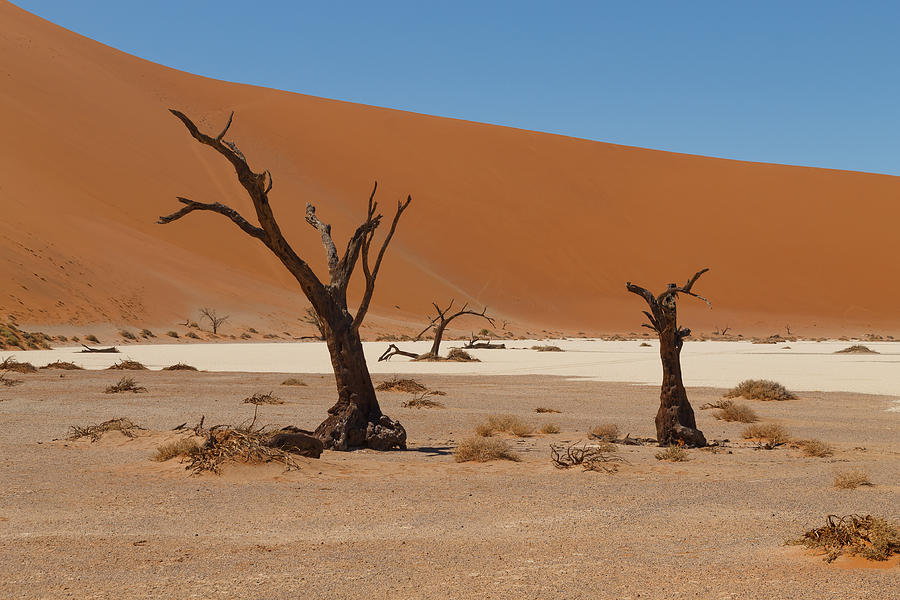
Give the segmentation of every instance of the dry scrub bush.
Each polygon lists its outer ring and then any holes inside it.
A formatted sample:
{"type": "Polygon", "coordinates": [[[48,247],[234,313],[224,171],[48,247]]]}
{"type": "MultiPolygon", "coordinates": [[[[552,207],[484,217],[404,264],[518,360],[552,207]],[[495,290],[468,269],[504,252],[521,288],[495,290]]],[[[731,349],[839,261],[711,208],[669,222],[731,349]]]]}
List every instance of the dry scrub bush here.
{"type": "Polygon", "coordinates": [[[447,360],[451,361],[462,362],[480,362],[480,360],[474,357],[460,348],[452,348],[448,353],[447,360]]]}
{"type": "Polygon", "coordinates": [[[776,423],[759,423],[748,426],[742,433],[742,437],[746,439],[754,439],[765,440],[772,446],[786,443],[791,439],[788,431],[782,426],[776,423]]]}
{"type": "Polygon", "coordinates": [[[57,360],[40,368],[43,369],[49,369],[72,370],[83,370],[83,367],[77,365],[72,362],[62,361],[57,360]]]}
{"type": "Polygon", "coordinates": [[[166,335],[173,338],[179,338],[179,334],[175,331],[171,331],[171,330],[166,332],[166,335]]]}
{"type": "Polygon", "coordinates": [[[159,446],[151,457],[153,461],[164,462],[176,457],[188,456],[200,449],[200,444],[192,437],[179,437],[179,438],[166,443],[159,446]]]}
{"type": "Polygon", "coordinates": [[[834,448],[830,445],[818,439],[808,439],[798,441],[797,445],[805,456],[810,457],[824,457],[831,456],[834,452],[834,448]]]}
{"type": "Polygon", "coordinates": [[[280,385],[287,386],[307,386],[307,384],[300,379],[291,377],[285,380],[280,385]]]}
{"type": "Polygon", "coordinates": [[[405,408],[443,408],[445,404],[431,399],[430,397],[438,394],[430,391],[426,391],[412,399],[402,403],[401,406],[405,408]]]}
{"type": "Polygon", "coordinates": [[[299,465],[292,454],[281,449],[267,446],[272,434],[262,430],[253,430],[252,426],[247,428],[240,427],[233,429],[210,429],[205,442],[189,452],[186,456],[190,461],[186,468],[196,474],[208,471],[217,474],[221,473],[221,466],[227,462],[238,462],[252,465],[273,462],[282,463],[287,470],[299,469],[299,465]]]}
{"type": "Polygon", "coordinates": [[[138,425],[127,418],[115,418],[96,425],[91,425],[83,427],[71,426],[67,439],[72,440],[76,440],[85,437],[89,437],[92,443],[98,440],[105,434],[110,431],[119,431],[127,437],[134,438],[137,431],[146,429],[138,425]]]}
{"type": "Polygon", "coordinates": [[[23,374],[33,373],[38,372],[34,365],[28,362],[20,362],[16,360],[14,356],[10,356],[0,362],[0,371],[6,371],[15,372],[23,374]]]}
{"type": "Polygon", "coordinates": [[[656,453],[655,458],[660,461],[679,462],[687,461],[688,457],[687,452],[682,448],[678,446],[668,446],[666,449],[656,453]]]}
{"type": "Polygon", "coordinates": [[[744,380],[725,394],[725,398],[743,397],[749,399],[753,399],[767,401],[780,401],[797,399],[796,395],[789,391],[781,384],[773,381],[765,380],[744,380]]]}
{"type": "Polygon", "coordinates": [[[145,328],[141,330],[140,335],[145,338],[154,338],[156,337],[154,333],[150,330],[145,328]]]}
{"type": "Polygon", "coordinates": [[[100,343],[99,339],[94,335],[93,334],[89,334],[85,336],[85,339],[94,343],[100,343]]]}
{"type": "Polygon", "coordinates": [[[542,407],[538,407],[534,409],[536,413],[560,413],[561,411],[552,408],[542,407]]]}
{"type": "Polygon", "coordinates": [[[826,562],[831,562],[841,555],[858,556],[871,560],[884,561],[896,554],[900,554],[900,529],[895,523],[869,515],[863,516],[853,514],[844,516],[828,515],[825,526],[807,531],[801,538],[789,541],[789,544],[801,545],[824,553],[826,562]]]}
{"type": "Polygon", "coordinates": [[[277,405],[284,404],[284,401],[277,397],[271,391],[267,393],[254,393],[253,395],[246,398],[242,401],[244,404],[263,405],[277,405]]]}
{"type": "Polygon", "coordinates": [[[198,371],[197,368],[187,364],[179,362],[179,363],[174,364],[163,368],[164,371],[198,371]]]}
{"type": "Polygon", "coordinates": [[[540,429],[541,434],[555,434],[560,432],[559,426],[553,423],[545,423],[540,429]]]}
{"type": "Polygon", "coordinates": [[[872,350],[864,345],[853,345],[844,349],[836,351],[835,353],[840,354],[879,354],[879,352],[872,350]]]}
{"type": "Polygon", "coordinates": [[[603,471],[609,473],[617,472],[619,464],[626,461],[620,457],[609,455],[602,445],[589,445],[585,443],[575,443],[570,445],[560,444],[550,444],[551,460],[555,467],[563,469],[578,465],[582,466],[585,471],[603,471]]]}
{"type": "Polygon", "coordinates": [[[105,388],[104,393],[110,394],[127,392],[138,393],[143,393],[147,392],[147,388],[138,385],[134,379],[130,377],[123,377],[118,382],[105,388]]]}
{"type": "Polygon", "coordinates": [[[837,473],[833,482],[834,487],[841,489],[854,489],[861,486],[871,486],[873,485],[867,473],[859,470],[851,470],[837,473]]]}
{"type": "Polygon", "coordinates": [[[751,423],[758,421],[759,417],[751,408],[744,404],[730,403],[729,405],[721,408],[714,413],[714,417],[719,420],[730,422],[751,423]]]}
{"type": "Polygon", "coordinates": [[[124,338],[125,339],[132,340],[136,340],[136,336],[131,332],[126,330],[120,330],[119,332],[120,336],[124,338]]]}
{"type": "Polygon", "coordinates": [[[379,384],[376,388],[376,390],[381,391],[415,393],[421,393],[427,391],[427,387],[413,379],[399,379],[396,377],[392,377],[392,378],[379,384]]]}
{"type": "Polygon", "coordinates": [[[538,346],[532,346],[531,349],[540,352],[564,352],[560,347],[552,345],[540,345],[538,346]]]}
{"type": "Polygon", "coordinates": [[[147,370],[146,366],[139,362],[131,359],[123,359],[109,367],[108,366],[108,370],[147,370]]]}
{"type": "Polygon", "coordinates": [[[185,334],[185,338],[186,337],[193,339],[200,339],[199,335],[192,331],[190,331],[185,334]]]}
{"type": "Polygon", "coordinates": [[[487,422],[477,426],[475,430],[478,435],[484,437],[488,437],[498,432],[505,432],[520,437],[526,437],[534,433],[534,427],[525,423],[519,417],[512,415],[493,415],[489,417],[487,422]]]}
{"type": "Polygon", "coordinates": [[[594,438],[607,441],[612,441],[617,439],[619,435],[619,429],[616,424],[608,423],[593,426],[589,431],[589,435],[594,438]]]}
{"type": "Polygon", "coordinates": [[[480,462],[485,462],[493,460],[501,460],[520,461],[519,457],[509,446],[505,441],[497,439],[487,439],[483,437],[471,437],[462,441],[454,451],[454,460],[457,462],[465,462],[469,461],[480,462]]]}

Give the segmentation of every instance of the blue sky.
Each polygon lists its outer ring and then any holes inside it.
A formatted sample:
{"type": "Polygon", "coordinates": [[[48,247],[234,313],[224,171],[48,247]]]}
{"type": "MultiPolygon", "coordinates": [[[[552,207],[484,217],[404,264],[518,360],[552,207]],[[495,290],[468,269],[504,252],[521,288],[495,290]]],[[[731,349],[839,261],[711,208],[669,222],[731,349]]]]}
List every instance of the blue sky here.
{"type": "Polygon", "coordinates": [[[563,134],[615,143],[721,157],[874,172],[900,175],[900,2],[681,1],[507,2],[393,2],[177,0],[14,0],[16,4],[62,26],[135,55],[182,70],[218,78],[368,104],[563,134]]]}

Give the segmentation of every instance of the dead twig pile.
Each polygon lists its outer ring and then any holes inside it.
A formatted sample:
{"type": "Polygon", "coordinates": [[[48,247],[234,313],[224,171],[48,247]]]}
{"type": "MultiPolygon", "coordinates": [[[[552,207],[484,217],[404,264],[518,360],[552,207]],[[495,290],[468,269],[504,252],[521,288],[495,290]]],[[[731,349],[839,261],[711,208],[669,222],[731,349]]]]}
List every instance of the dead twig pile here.
{"type": "Polygon", "coordinates": [[[401,406],[405,408],[443,408],[445,404],[431,399],[430,396],[441,395],[432,391],[425,391],[412,399],[402,403],[401,406]]]}
{"type": "Polygon", "coordinates": [[[853,514],[840,517],[836,515],[827,515],[826,525],[806,532],[801,538],[787,542],[824,552],[826,562],[831,562],[841,555],[858,556],[866,559],[882,561],[890,558],[895,554],[900,554],[900,528],[889,521],[869,515],[863,516],[853,514]]]}
{"type": "Polygon", "coordinates": [[[300,465],[291,453],[267,445],[273,434],[263,429],[253,430],[252,425],[248,427],[227,428],[223,426],[215,426],[209,430],[204,443],[189,450],[186,456],[189,461],[186,468],[196,475],[206,471],[220,475],[222,465],[228,462],[236,462],[253,465],[274,462],[282,463],[287,470],[299,469],[300,465]]]}
{"type": "Polygon", "coordinates": [[[77,365],[72,362],[64,361],[60,361],[58,360],[41,367],[39,368],[44,369],[49,369],[72,370],[84,370],[83,367],[77,365]]]}
{"type": "Polygon", "coordinates": [[[131,359],[126,358],[114,364],[107,369],[110,370],[148,370],[146,366],[139,362],[131,359]]]}
{"type": "Polygon", "coordinates": [[[284,401],[277,397],[271,391],[267,393],[255,393],[251,396],[244,399],[242,403],[249,404],[253,404],[258,406],[267,404],[274,405],[284,404],[284,401]]]}
{"type": "Polygon", "coordinates": [[[375,389],[379,391],[397,392],[414,393],[421,393],[427,391],[427,387],[413,379],[400,379],[396,377],[392,377],[392,378],[379,384],[375,389]]]}
{"type": "Polygon", "coordinates": [[[15,359],[14,356],[10,356],[0,362],[0,371],[16,372],[23,374],[35,373],[37,370],[31,363],[25,362],[20,362],[15,359]]]}
{"type": "Polygon", "coordinates": [[[116,418],[94,425],[90,425],[83,427],[71,426],[67,439],[72,440],[76,440],[85,437],[89,437],[92,443],[98,440],[106,433],[112,431],[119,431],[127,437],[132,438],[136,437],[136,431],[146,430],[145,428],[138,425],[127,418],[116,418]]]}
{"type": "Polygon", "coordinates": [[[590,445],[586,442],[578,442],[571,444],[550,444],[551,460],[555,467],[564,469],[579,465],[586,471],[602,471],[608,473],[618,472],[619,464],[627,462],[622,458],[611,454],[596,445],[590,445]]]}
{"type": "Polygon", "coordinates": [[[147,388],[138,385],[134,379],[130,377],[122,377],[116,384],[108,386],[103,392],[108,394],[128,392],[137,393],[147,393],[147,388]]]}
{"type": "Polygon", "coordinates": [[[175,364],[165,367],[161,370],[168,371],[199,371],[196,367],[180,362],[175,364]]]}
{"type": "Polygon", "coordinates": [[[563,352],[564,350],[557,346],[553,345],[539,345],[535,346],[532,346],[531,349],[540,352],[563,352]]]}
{"type": "Polygon", "coordinates": [[[879,354],[879,352],[873,350],[864,345],[860,345],[856,344],[835,352],[837,354],[879,354]]]}

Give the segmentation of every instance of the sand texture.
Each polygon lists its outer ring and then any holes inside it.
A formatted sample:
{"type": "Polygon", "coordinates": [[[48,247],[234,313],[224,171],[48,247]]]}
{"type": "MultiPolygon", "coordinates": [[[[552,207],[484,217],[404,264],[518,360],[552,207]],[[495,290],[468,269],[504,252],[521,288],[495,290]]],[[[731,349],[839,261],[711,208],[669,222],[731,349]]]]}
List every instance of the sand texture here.
{"type": "Polygon", "coordinates": [[[141,60],[79,36],[3,2],[0,6],[0,124],[4,136],[0,164],[3,216],[0,231],[0,311],[32,324],[99,322],[169,327],[207,304],[233,315],[233,322],[296,324],[307,302],[277,260],[220,215],[198,214],[168,226],[154,225],[158,216],[175,211],[177,194],[205,202],[222,201],[250,215],[249,205],[224,159],[194,142],[167,109],[174,106],[193,116],[205,129],[219,131],[231,110],[237,111],[230,134],[256,169],[274,173],[272,204],[289,239],[321,274],[325,257],[317,234],[302,221],[307,200],[317,204],[320,216],[332,224],[339,248],[360,221],[372,182],[377,179],[384,210],[409,193],[414,198],[382,270],[369,325],[385,329],[419,326],[432,301],[468,300],[525,329],[599,332],[638,330],[642,305],[623,288],[629,280],[657,289],[710,266],[698,289],[713,301],[714,312],[692,299],[682,300],[682,319],[697,331],[730,326],[734,332],[771,334],[789,325],[799,334],[816,337],[843,332],[899,333],[896,223],[900,221],[900,177],[714,159],[616,145],[371,107],[202,78],[141,60]]]}
{"type": "MultiPolygon", "coordinates": [[[[330,375],[300,375],[306,386],[280,386],[288,374],[135,372],[147,394],[105,395],[102,389],[119,378],[120,372],[41,372],[14,388],[0,388],[0,565],[0,598],[360,598],[730,598],[856,599],[893,597],[900,576],[896,562],[881,568],[858,568],[859,560],[830,564],[782,542],[824,522],[825,514],[870,513],[898,519],[900,469],[899,414],[883,411],[896,398],[842,393],[803,393],[798,401],[750,403],[763,419],[781,422],[797,437],[818,437],[837,448],[830,458],[807,458],[796,449],[757,450],[739,437],[743,425],[713,420],[709,410],[696,412],[707,438],[733,440],[722,451],[690,450],[687,463],[661,463],[654,458],[657,447],[618,447],[626,463],[614,474],[555,469],[549,462],[550,442],[584,440],[590,426],[609,421],[633,436],[652,436],[657,388],[539,376],[493,377],[416,375],[428,387],[445,391],[444,409],[402,409],[408,394],[379,392],[384,412],[404,422],[411,438],[409,452],[326,452],[320,460],[301,459],[301,470],[286,472],[277,465],[227,467],[222,476],[191,477],[177,460],[158,464],[147,457],[182,422],[235,423],[253,414],[241,398],[272,389],[286,404],[261,407],[261,422],[313,426],[321,420],[334,394],[330,375]],[[450,453],[488,414],[511,413],[536,426],[552,422],[561,427],[559,433],[509,440],[522,462],[456,463],[450,453]],[[134,439],[111,433],[96,443],[63,440],[69,426],[99,422],[127,415],[150,430],[134,439]],[[831,487],[835,472],[863,468],[875,485],[846,491],[831,487]],[[535,414],[538,406],[555,408],[560,414],[535,414]]],[[[721,389],[690,388],[694,406],[720,398],[721,389]]]]}

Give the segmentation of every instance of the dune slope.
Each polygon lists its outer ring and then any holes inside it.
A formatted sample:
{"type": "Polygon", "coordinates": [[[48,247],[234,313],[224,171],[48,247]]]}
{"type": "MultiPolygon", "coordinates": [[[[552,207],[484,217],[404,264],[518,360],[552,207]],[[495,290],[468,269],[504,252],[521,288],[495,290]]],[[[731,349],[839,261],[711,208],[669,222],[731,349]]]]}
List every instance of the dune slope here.
{"type": "Polygon", "coordinates": [[[0,150],[0,310],[24,323],[172,323],[207,303],[247,319],[292,323],[307,304],[295,284],[264,248],[217,214],[195,214],[165,227],[154,224],[158,216],[176,210],[175,195],[227,203],[248,215],[253,214],[225,160],[195,143],[166,108],[178,107],[211,131],[220,129],[231,109],[237,112],[230,134],[256,169],[274,173],[273,206],[288,237],[321,273],[325,257],[316,233],[302,220],[306,202],[314,202],[342,245],[361,217],[374,179],[385,211],[407,193],[415,198],[388,255],[372,310],[379,328],[418,323],[433,300],[455,298],[488,305],[500,316],[524,327],[579,331],[636,331],[643,302],[624,291],[626,279],[659,288],[706,265],[712,269],[696,288],[713,301],[714,311],[691,299],[682,303],[685,317],[698,331],[726,325],[745,332],[783,332],[785,324],[804,336],[867,331],[899,332],[896,225],[900,220],[900,177],[744,162],[660,152],[353,104],[214,80],[183,73],[130,56],[46,22],[8,3],[0,3],[0,124],[5,142],[0,150]]]}

